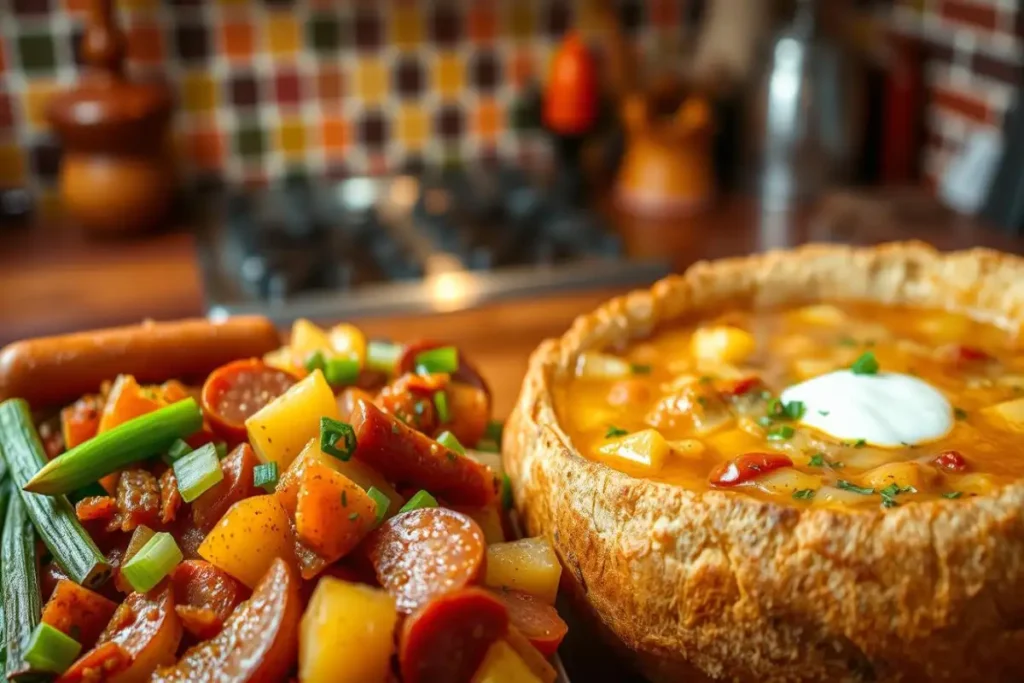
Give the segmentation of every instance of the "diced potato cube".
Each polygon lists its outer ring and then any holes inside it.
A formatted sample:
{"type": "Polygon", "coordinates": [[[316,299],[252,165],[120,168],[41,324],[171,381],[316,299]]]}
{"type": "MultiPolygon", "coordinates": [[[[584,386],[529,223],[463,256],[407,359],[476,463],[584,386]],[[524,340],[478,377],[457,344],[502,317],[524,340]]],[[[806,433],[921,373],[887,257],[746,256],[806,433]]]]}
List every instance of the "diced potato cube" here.
{"type": "Polygon", "coordinates": [[[741,363],[749,357],[756,348],[756,341],[750,333],[736,327],[724,325],[720,326],[701,328],[695,331],[691,340],[691,354],[701,362],[729,364],[741,363]]]}
{"type": "Polygon", "coordinates": [[[626,468],[631,471],[652,474],[661,470],[669,450],[668,445],[663,436],[656,429],[645,429],[628,435],[611,439],[597,449],[604,460],[613,466],[626,468]]]}
{"type": "Polygon", "coordinates": [[[756,485],[761,489],[769,493],[787,497],[791,497],[796,491],[811,489],[817,491],[822,485],[822,480],[820,476],[802,472],[793,468],[786,467],[760,476],[756,481],[756,485]]]}
{"type": "Polygon", "coordinates": [[[299,646],[299,677],[301,681],[314,683],[330,681],[334,683],[383,683],[389,679],[390,662],[394,648],[394,631],[398,618],[394,600],[383,590],[326,576],[320,580],[302,617],[299,646]]]}
{"type": "Polygon", "coordinates": [[[367,342],[366,338],[362,331],[354,325],[343,323],[333,326],[329,333],[330,344],[334,353],[341,357],[353,357],[358,358],[361,367],[365,365],[367,342]]]}
{"type": "Polygon", "coordinates": [[[293,372],[302,366],[294,365],[292,351],[290,346],[284,346],[280,348],[265,354],[263,358],[264,362],[268,365],[289,372],[293,372]]]}
{"type": "Polygon", "coordinates": [[[978,472],[974,472],[959,477],[951,488],[964,494],[986,495],[992,492],[995,487],[995,483],[990,475],[978,472]]]}
{"type": "Polygon", "coordinates": [[[912,487],[919,491],[926,490],[937,478],[937,474],[934,469],[912,461],[904,461],[885,464],[863,473],[862,478],[865,484],[880,490],[894,484],[901,488],[912,487]]]}
{"type": "Polygon", "coordinates": [[[970,321],[965,316],[949,313],[937,313],[920,318],[918,325],[921,331],[937,342],[951,342],[963,340],[969,332],[970,321]]]}
{"type": "Polygon", "coordinates": [[[617,379],[632,375],[632,369],[630,364],[621,358],[608,354],[597,352],[589,351],[583,353],[578,357],[576,365],[576,375],[583,378],[604,379],[617,379]]]}
{"type": "Polygon", "coordinates": [[[326,356],[331,355],[332,351],[331,339],[323,329],[306,319],[298,319],[293,323],[289,345],[292,351],[292,362],[297,367],[303,367],[310,356],[318,351],[326,356]]]}
{"type": "Polygon", "coordinates": [[[339,410],[333,392],[320,371],[316,370],[247,419],[245,423],[249,439],[258,457],[264,462],[277,462],[279,471],[283,472],[310,440],[319,437],[321,417],[339,418],[339,410]]]}
{"type": "Polygon", "coordinates": [[[228,510],[206,537],[198,549],[198,554],[204,559],[238,579],[251,588],[256,586],[276,558],[286,558],[289,562],[293,556],[294,541],[291,531],[291,523],[286,511],[274,495],[258,495],[238,501],[228,510]]]}
{"type": "Polygon", "coordinates": [[[666,442],[669,448],[672,453],[683,457],[695,457],[701,455],[706,451],[706,447],[700,440],[694,439],[680,439],[666,442]]]}
{"type": "Polygon", "coordinates": [[[494,643],[489,649],[479,668],[471,680],[471,683],[541,683],[541,679],[536,676],[525,662],[507,642],[500,640],[494,643]]]}
{"type": "Polygon", "coordinates": [[[553,548],[547,540],[539,537],[509,542],[492,544],[487,549],[485,585],[494,588],[506,588],[526,592],[550,604],[554,603],[561,573],[561,566],[553,548]]]}
{"type": "Polygon", "coordinates": [[[805,306],[794,311],[795,316],[802,322],[813,325],[836,326],[843,324],[848,317],[839,308],[833,305],[823,304],[805,306]]]}
{"type": "Polygon", "coordinates": [[[1024,431],[1024,398],[1019,398],[984,408],[981,412],[995,421],[1004,424],[1006,427],[1015,431],[1024,431]]]}
{"type": "MultiPolygon", "coordinates": [[[[871,498],[856,492],[829,486],[822,486],[817,492],[814,499],[817,503],[836,504],[844,506],[862,504],[871,498]]],[[[878,501],[877,497],[873,500],[878,501]]]]}

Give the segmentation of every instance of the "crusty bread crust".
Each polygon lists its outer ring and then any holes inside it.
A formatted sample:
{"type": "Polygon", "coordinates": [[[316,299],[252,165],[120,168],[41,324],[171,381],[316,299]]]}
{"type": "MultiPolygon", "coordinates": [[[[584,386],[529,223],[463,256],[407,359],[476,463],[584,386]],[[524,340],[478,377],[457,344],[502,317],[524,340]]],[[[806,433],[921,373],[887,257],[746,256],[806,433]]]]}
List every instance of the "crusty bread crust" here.
{"type": "Polygon", "coordinates": [[[504,433],[503,456],[528,531],[551,539],[576,589],[613,634],[635,653],[638,664],[653,680],[808,681],[1024,681],[1024,481],[980,498],[907,504],[890,510],[799,508],[720,491],[697,492],[629,476],[581,456],[559,424],[553,405],[551,386],[568,373],[582,350],[617,347],[650,334],[658,325],[730,304],[772,305],[811,300],[863,300],[960,310],[1016,330],[1024,320],[1024,259],[984,250],[942,254],[919,242],[868,247],[818,246],[696,265],[651,287],[613,300],[577,320],[561,339],[545,341],[533,354],[518,402],[504,433]]]}

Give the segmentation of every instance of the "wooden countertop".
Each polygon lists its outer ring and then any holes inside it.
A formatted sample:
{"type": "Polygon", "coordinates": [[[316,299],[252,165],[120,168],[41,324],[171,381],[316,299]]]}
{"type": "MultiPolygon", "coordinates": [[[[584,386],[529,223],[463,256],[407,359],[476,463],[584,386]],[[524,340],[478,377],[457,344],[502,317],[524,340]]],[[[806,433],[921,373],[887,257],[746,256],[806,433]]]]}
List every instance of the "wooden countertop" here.
{"type": "MultiPolygon", "coordinates": [[[[139,321],[144,318],[167,319],[203,314],[204,306],[194,240],[186,231],[170,232],[125,242],[89,241],[65,224],[51,223],[0,233],[0,344],[21,338],[139,321]]],[[[922,239],[944,249],[984,246],[1024,254],[1024,239],[1010,237],[935,209],[931,203],[912,200],[894,212],[859,204],[847,195],[828,200],[818,220],[809,220],[807,211],[766,211],[753,199],[729,198],[703,214],[681,219],[643,220],[608,211],[622,231],[627,250],[633,255],[670,256],[677,271],[697,260],[728,256],[816,241],[871,243],[900,239],[922,239]]],[[[441,336],[465,347],[494,386],[497,413],[504,416],[511,407],[531,350],[543,339],[563,333],[575,316],[618,292],[605,290],[499,304],[464,312],[431,316],[408,316],[360,321],[370,334],[399,339],[441,336]]]]}

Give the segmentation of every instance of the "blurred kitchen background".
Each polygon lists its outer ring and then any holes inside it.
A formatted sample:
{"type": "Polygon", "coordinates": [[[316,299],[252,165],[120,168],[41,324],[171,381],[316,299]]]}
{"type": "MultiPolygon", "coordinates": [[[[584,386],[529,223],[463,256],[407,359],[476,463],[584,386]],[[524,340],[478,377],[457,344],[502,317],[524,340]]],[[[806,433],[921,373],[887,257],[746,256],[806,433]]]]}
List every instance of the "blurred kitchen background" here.
{"type": "MultiPolygon", "coordinates": [[[[281,319],[456,310],[492,300],[597,286],[622,287],[646,283],[693,260],[816,239],[867,242],[910,236],[942,241],[966,216],[1008,236],[1024,227],[1024,120],[1019,105],[1024,52],[1024,6],[1017,0],[254,0],[7,0],[0,11],[0,267],[7,270],[6,290],[24,292],[19,311],[44,304],[53,283],[39,279],[52,264],[150,264],[148,272],[195,261],[205,312],[260,311],[281,319]]],[[[77,318],[69,311],[64,327],[145,313],[117,298],[105,315],[77,318]]],[[[5,337],[54,327],[12,324],[5,337]]],[[[153,316],[192,311],[192,305],[158,309],[153,316]]],[[[989,242],[960,231],[956,245],[989,242]]],[[[146,295],[182,301],[167,286],[146,295]]]]}

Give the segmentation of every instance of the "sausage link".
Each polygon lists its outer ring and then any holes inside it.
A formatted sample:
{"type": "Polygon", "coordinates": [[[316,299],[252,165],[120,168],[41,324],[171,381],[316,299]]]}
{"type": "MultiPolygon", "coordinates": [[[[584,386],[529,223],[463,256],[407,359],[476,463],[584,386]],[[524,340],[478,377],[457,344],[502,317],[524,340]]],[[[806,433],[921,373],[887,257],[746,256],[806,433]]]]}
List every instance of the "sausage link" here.
{"type": "Polygon", "coordinates": [[[279,334],[271,322],[262,316],[243,316],[219,322],[197,319],[168,322],[147,322],[137,325],[26,340],[12,343],[0,351],[0,400],[15,397],[22,397],[35,409],[67,403],[86,393],[96,392],[103,381],[112,379],[119,374],[131,374],[141,383],[161,382],[170,378],[203,376],[228,361],[262,355],[280,346],[279,334]]]}

